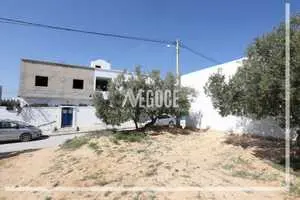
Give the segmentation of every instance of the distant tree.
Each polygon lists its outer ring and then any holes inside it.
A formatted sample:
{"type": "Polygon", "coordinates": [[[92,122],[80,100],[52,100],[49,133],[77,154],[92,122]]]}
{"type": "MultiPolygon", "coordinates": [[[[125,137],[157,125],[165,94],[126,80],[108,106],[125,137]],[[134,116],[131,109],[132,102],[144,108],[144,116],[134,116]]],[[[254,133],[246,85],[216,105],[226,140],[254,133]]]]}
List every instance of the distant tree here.
{"type": "Polygon", "coordinates": [[[0,106],[4,106],[8,109],[6,110],[13,110],[14,108],[18,108],[20,107],[20,103],[19,100],[11,99],[2,99],[0,102],[0,106]]]}
{"type": "MultiPolygon", "coordinates": [[[[285,38],[285,28],[283,23],[271,32],[264,35],[256,39],[249,47],[247,51],[247,59],[243,62],[243,66],[239,68],[233,76],[226,82],[224,74],[220,71],[210,76],[204,88],[207,95],[211,97],[214,108],[216,108],[222,116],[233,115],[249,117],[253,119],[261,119],[267,117],[272,117],[277,120],[282,127],[285,125],[285,38]]],[[[291,55],[290,65],[291,69],[290,77],[291,89],[291,99],[290,103],[291,107],[291,116],[290,121],[292,127],[299,127],[300,123],[300,16],[298,15],[291,18],[291,47],[290,51],[291,55]]]]}

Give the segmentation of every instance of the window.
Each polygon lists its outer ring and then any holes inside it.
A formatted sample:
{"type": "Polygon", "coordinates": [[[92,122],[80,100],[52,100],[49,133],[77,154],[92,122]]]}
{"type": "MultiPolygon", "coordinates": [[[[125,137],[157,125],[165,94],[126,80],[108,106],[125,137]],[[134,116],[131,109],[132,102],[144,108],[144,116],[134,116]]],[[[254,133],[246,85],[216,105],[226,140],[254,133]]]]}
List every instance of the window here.
{"type": "Polygon", "coordinates": [[[12,122],[3,121],[1,122],[0,123],[0,129],[7,129],[12,128],[16,128],[19,126],[17,124],[12,122]]]}
{"type": "Polygon", "coordinates": [[[7,127],[7,123],[5,122],[0,122],[0,129],[3,129],[7,127]]]}
{"type": "Polygon", "coordinates": [[[42,76],[35,76],[35,86],[47,87],[48,85],[48,77],[42,76]]]}
{"type": "Polygon", "coordinates": [[[82,80],[77,79],[73,79],[73,89],[83,89],[84,81],[82,80]]]}
{"type": "Polygon", "coordinates": [[[99,65],[95,65],[96,68],[103,68],[99,65]]]}
{"type": "Polygon", "coordinates": [[[10,128],[18,128],[19,127],[18,124],[11,122],[10,123],[10,128]]]}
{"type": "Polygon", "coordinates": [[[167,115],[162,115],[157,117],[159,118],[157,119],[166,119],[171,117],[167,115]]]}
{"type": "Polygon", "coordinates": [[[101,91],[107,91],[108,87],[108,85],[109,79],[96,79],[96,90],[101,91]]]}

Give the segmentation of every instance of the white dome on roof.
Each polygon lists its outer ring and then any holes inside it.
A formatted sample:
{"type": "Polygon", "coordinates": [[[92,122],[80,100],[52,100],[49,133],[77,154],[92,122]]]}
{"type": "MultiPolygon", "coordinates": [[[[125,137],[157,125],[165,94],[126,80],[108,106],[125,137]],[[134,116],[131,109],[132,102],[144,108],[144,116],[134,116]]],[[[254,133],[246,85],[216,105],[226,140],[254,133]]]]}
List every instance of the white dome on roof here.
{"type": "Polygon", "coordinates": [[[92,68],[103,69],[111,69],[111,63],[105,60],[99,59],[97,60],[93,61],[92,60],[90,65],[92,68]]]}

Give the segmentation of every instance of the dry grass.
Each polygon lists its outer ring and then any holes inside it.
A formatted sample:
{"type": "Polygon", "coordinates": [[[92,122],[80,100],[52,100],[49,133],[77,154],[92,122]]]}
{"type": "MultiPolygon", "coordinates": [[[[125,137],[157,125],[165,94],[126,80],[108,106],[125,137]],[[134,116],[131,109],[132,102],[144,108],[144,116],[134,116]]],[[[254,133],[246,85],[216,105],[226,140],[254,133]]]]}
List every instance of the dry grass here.
{"type": "MultiPolygon", "coordinates": [[[[224,143],[242,147],[244,149],[252,149],[255,156],[262,159],[268,160],[272,163],[282,165],[284,168],[285,162],[285,141],[284,139],[280,139],[268,137],[268,138],[258,136],[248,135],[238,135],[230,134],[226,139],[224,143]]],[[[291,144],[291,152],[290,156],[291,160],[291,166],[295,171],[300,170],[300,147],[295,146],[291,144]]]]}
{"type": "MultiPolygon", "coordinates": [[[[175,133],[181,129],[176,129],[171,133],[167,132],[165,128],[161,128],[158,134],[149,135],[144,137],[133,132],[126,135],[118,135],[95,133],[71,141],[57,149],[49,149],[21,154],[14,157],[6,158],[1,161],[0,182],[1,186],[9,185],[34,186],[45,186],[49,188],[64,186],[77,187],[103,186],[114,187],[148,186],[165,187],[195,186],[200,187],[211,186],[280,186],[284,180],[284,172],[280,169],[267,162],[255,153],[254,143],[250,142],[251,146],[243,147],[237,145],[245,140],[244,136],[236,138],[228,137],[222,133],[217,133],[212,131],[200,132],[193,132],[189,130],[182,130],[183,134],[175,133]]],[[[95,193],[51,193],[51,199],[187,199],[283,199],[289,195],[281,193],[258,193],[240,192],[235,194],[223,192],[153,192],[149,191],[141,192],[115,192],[107,191],[95,193]]],[[[2,193],[0,196],[8,199],[43,199],[46,197],[36,193],[23,193],[19,198],[18,193],[2,193]]],[[[292,187],[292,198],[299,196],[298,181],[292,187]]],[[[155,130],[143,130],[148,133],[155,130]]]]}

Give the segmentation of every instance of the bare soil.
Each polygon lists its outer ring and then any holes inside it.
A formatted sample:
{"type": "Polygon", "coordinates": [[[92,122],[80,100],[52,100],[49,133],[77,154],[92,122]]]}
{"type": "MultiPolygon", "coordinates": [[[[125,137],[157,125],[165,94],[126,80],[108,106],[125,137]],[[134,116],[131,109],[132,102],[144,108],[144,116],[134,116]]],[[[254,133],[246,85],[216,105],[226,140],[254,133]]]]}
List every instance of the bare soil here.
{"type": "MultiPolygon", "coordinates": [[[[190,131],[183,135],[166,132],[162,134],[153,134],[141,142],[114,141],[111,136],[95,137],[89,140],[83,145],[76,149],[51,148],[34,151],[26,152],[9,157],[0,159],[0,200],[9,199],[31,200],[38,199],[57,199],[61,200],[66,199],[169,199],[244,199],[300,199],[296,194],[277,191],[267,192],[239,191],[199,191],[146,191],[142,192],[122,191],[50,191],[53,189],[63,187],[78,187],[83,188],[96,187],[151,187],[170,188],[199,187],[203,188],[214,187],[278,187],[284,185],[284,170],[275,166],[271,160],[262,156],[257,156],[257,146],[253,145],[244,146],[236,144],[232,137],[220,132],[209,130],[205,132],[190,131]],[[46,192],[38,191],[16,192],[6,191],[7,187],[19,188],[25,186],[46,188],[51,190],[46,192]]],[[[292,175],[293,181],[298,181],[296,176],[292,175]]]]}

